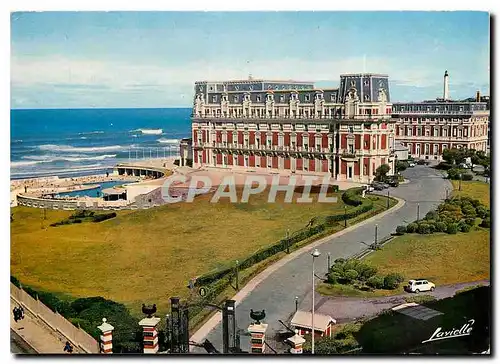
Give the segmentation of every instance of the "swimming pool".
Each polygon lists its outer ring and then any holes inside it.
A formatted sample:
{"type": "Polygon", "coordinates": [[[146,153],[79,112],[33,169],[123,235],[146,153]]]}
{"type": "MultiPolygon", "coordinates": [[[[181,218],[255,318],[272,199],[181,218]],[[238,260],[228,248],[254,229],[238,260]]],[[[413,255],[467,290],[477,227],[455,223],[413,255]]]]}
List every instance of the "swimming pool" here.
{"type": "Polygon", "coordinates": [[[74,191],[62,193],[58,194],[58,196],[67,196],[74,197],[79,196],[81,197],[85,196],[92,197],[102,197],[102,189],[110,188],[114,186],[132,183],[137,181],[132,180],[128,181],[119,180],[121,181],[113,181],[103,182],[84,184],[84,185],[93,185],[98,184],[101,186],[96,188],[80,191],[74,191]]]}

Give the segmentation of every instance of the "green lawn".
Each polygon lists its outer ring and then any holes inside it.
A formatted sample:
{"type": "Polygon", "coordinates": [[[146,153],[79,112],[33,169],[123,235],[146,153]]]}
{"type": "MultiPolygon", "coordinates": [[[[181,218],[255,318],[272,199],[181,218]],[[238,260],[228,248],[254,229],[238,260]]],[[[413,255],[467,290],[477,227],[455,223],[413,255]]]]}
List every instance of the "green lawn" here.
{"type": "Polygon", "coordinates": [[[378,268],[379,272],[383,274],[394,272],[402,273],[406,279],[426,278],[439,285],[463,282],[470,282],[490,278],[490,233],[489,229],[478,228],[478,230],[467,233],[459,233],[455,235],[440,233],[429,235],[410,234],[395,238],[380,250],[373,253],[365,258],[365,262],[378,268]]]}
{"type": "MultiPolygon", "coordinates": [[[[47,227],[52,223],[66,218],[73,212],[48,210],[44,221],[42,210],[24,207],[12,208],[14,220],[11,224],[11,273],[23,283],[37,289],[79,297],[100,296],[126,304],[134,314],[139,313],[142,302],[157,303],[160,312],[165,311],[171,296],[176,295],[183,297],[188,295],[187,283],[189,279],[244,257],[284,237],[288,229],[292,232],[305,226],[312,217],[334,214],[344,211],[344,205],[338,193],[338,203],[283,204],[283,193],[274,204],[267,203],[267,193],[251,197],[249,204],[231,204],[225,198],[215,205],[209,202],[210,196],[200,196],[192,203],[169,205],[147,210],[119,212],[116,218],[99,223],[86,223],[55,227],[47,227]]],[[[381,199],[377,206],[385,205],[385,199],[381,199]]]]}
{"type": "Polygon", "coordinates": [[[487,183],[479,181],[461,181],[461,191],[459,191],[459,181],[452,180],[452,183],[454,188],[453,195],[456,196],[467,196],[478,200],[488,207],[490,207],[490,191],[491,185],[487,183]]]}

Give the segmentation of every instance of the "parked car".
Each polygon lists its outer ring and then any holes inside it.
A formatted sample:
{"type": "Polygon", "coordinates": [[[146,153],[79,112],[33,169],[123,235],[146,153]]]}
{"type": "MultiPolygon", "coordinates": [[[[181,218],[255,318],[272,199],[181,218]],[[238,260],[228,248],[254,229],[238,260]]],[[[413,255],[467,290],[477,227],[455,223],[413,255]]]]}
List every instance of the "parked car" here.
{"type": "Polygon", "coordinates": [[[396,178],[393,178],[389,179],[388,184],[389,186],[394,187],[398,187],[399,185],[399,181],[396,176],[396,178]]]}
{"type": "Polygon", "coordinates": [[[377,191],[381,191],[386,188],[383,183],[379,182],[373,182],[371,185],[372,188],[377,191]]]}
{"type": "Polygon", "coordinates": [[[409,167],[414,167],[417,165],[413,162],[410,162],[409,165],[409,167]]]}
{"type": "Polygon", "coordinates": [[[375,190],[373,186],[369,185],[364,185],[366,186],[363,186],[365,191],[369,193],[374,191],[375,190]]]}
{"type": "Polygon", "coordinates": [[[425,291],[434,291],[435,287],[435,284],[425,279],[417,279],[415,280],[410,280],[405,288],[408,292],[417,293],[419,293],[425,291]]]}

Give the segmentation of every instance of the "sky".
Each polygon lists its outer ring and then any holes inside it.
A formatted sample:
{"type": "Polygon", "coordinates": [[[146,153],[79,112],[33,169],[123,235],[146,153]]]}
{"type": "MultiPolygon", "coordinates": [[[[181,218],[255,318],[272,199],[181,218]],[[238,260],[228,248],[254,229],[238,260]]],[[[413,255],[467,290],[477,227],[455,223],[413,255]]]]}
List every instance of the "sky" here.
{"type": "Polygon", "coordinates": [[[442,96],[444,70],[450,73],[450,97],[458,99],[474,96],[477,90],[489,95],[490,61],[489,14],[484,12],[317,12],[48,12],[11,14],[11,108],[149,107],[191,107],[195,80],[247,79],[250,73],[254,78],[287,79],[313,81],[319,87],[337,87],[341,73],[373,72],[389,74],[391,101],[418,101],[442,96]]]}

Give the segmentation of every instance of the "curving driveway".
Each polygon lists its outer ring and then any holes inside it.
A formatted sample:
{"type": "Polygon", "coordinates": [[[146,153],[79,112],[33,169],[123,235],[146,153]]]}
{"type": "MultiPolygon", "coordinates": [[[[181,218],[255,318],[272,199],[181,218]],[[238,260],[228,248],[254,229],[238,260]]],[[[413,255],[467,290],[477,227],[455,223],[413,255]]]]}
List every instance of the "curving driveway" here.
{"type": "MultiPolygon", "coordinates": [[[[417,203],[421,219],[429,211],[436,207],[446,196],[446,190],[451,191],[452,187],[450,182],[444,179],[440,172],[425,166],[418,166],[407,169],[403,174],[410,183],[403,184],[396,188],[390,188],[390,195],[407,201],[402,207],[383,216],[361,224],[357,227],[339,236],[325,239],[324,243],[316,247],[323,253],[316,261],[316,273],[320,276],[327,272],[327,253],[331,253],[331,261],[340,257],[348,257],[365,249],[366,245],[362,243],[373,243],[375,236],[375,224],[378,224],[378,236],[379,240],[395,231],[398,225],[406,224],[416,219],[417,215],[417,203]]],[[[295,297],[298,296],[299,306],[309,311],[311,297],[312,279],[311,273],[312,263],[309,249],[277,269],[255,287],[237,304],[236,317],[238,328],[245,331],[251,322],[249,315],[250,309],[257,310],[265,309],[266,315],[265,322],[269,325],[266,335],[271,336],[278,331],[282,331],[283,327],[277,320],[288,321],[295,311],[295,297]]],[[[212,330],[209,322],[192,336],[193,340],[200,342],[205,338],[211,341],[216,348],[222,351],[222,332],[220,322],[212,330]]],[[[249,349],[248,336],[241,336],[241,347],[244,351],[249,349]]],[[[193,348],[192,353],[203,353],[203,349],[193,348]]],[[[321,296],[315,295],[317,303],[321,296]]]]}

